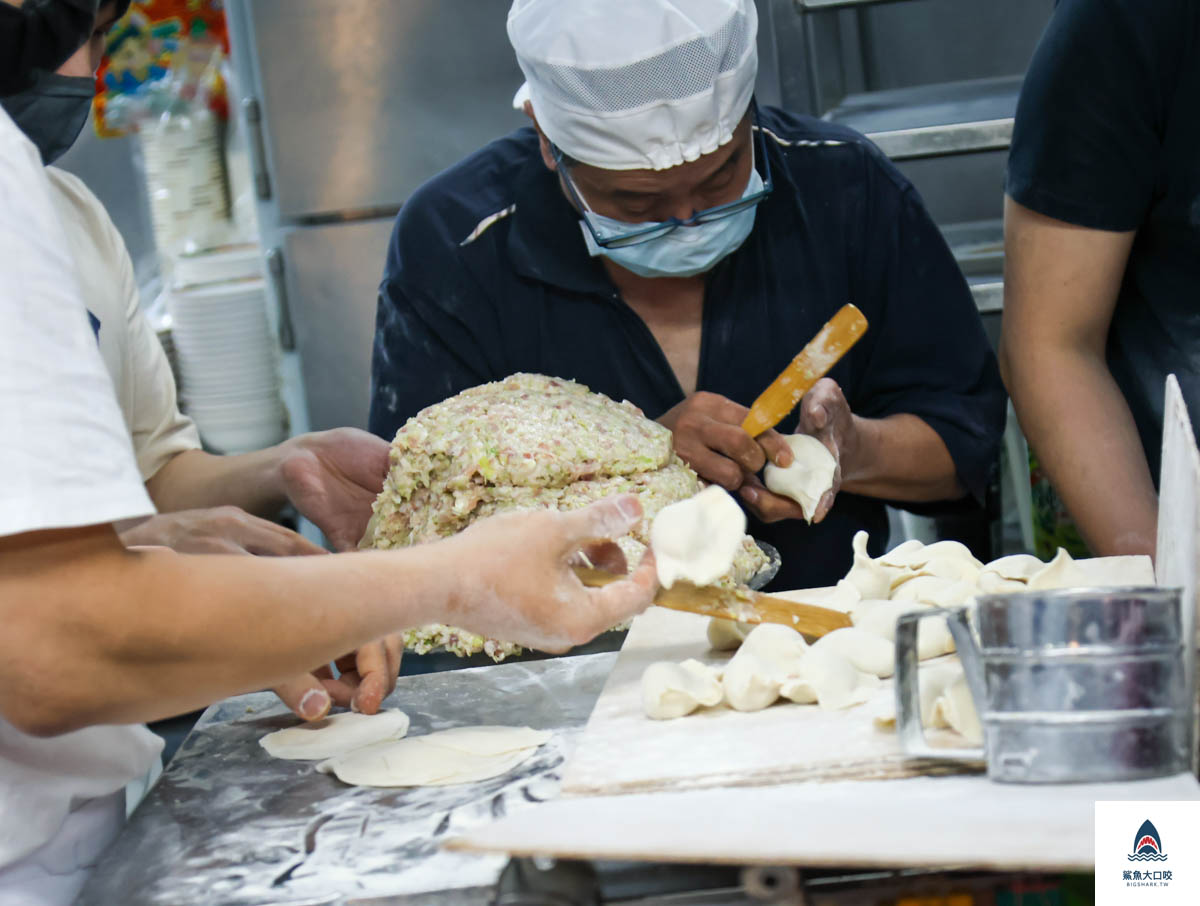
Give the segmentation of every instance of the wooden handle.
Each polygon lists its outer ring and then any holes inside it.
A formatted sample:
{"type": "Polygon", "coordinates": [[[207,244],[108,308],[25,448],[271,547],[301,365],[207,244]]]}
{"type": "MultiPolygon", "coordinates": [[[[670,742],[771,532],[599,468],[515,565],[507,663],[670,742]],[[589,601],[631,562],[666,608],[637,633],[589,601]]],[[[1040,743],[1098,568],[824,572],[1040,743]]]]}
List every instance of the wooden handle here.
{"type": "Polygon", "coordinates": [[[753,438],[774,427],[790,413],[814,384],[824,376],[861,337],[869,324],[859,309],[852,304],[846,304],[822,328],[775,380],[755,401],[742,426],[753,438]]]}
{"type": "MultiPolygon", "coordinates": [[[[811,641],[837,629],[852,626],[849,616],[838,611],[753,592],[747,589],[731,589],[713,586],[696,586],[680,580],[669,589],[659,588],[654,603],[658,606],[713,617],[751,623],[771,622],[786,625],[799,632],[811,641]]],[[[626,577],[603,571],[576,566],[575,572],[586,587],[600,587],[626,577]]]]}

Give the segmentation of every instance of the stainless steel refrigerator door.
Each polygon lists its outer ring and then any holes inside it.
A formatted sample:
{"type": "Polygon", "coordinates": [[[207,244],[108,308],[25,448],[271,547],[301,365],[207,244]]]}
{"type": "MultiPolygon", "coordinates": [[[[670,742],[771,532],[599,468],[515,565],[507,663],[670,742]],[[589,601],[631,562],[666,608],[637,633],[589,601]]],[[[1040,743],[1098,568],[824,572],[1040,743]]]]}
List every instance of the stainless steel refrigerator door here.
{"type": "Polygon", "coordinates": [[[302,220],[333,212],[392,212],[426,179],[490,141],[529,121],[510,104],[522,78],[505,31],[509,3],[487,0],[230,0],[235,56],[249,54],[256,82],[270,186],[281,222],[302,220]]]}
{"type": "Polygon", "coordinates": [[[297,228],[285,233],[283,256],[289,305],[304,382],[312,431],[344,426],[366,428],[369,408],[370,366],[377,293],[394,220],[382,219],[297,228]]]}

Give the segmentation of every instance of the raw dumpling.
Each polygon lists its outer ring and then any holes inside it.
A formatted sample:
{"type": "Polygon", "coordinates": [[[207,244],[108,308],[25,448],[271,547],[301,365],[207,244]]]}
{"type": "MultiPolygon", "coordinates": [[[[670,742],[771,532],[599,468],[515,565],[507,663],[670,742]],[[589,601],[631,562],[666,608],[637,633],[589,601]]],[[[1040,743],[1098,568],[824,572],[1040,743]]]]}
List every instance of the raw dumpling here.
{"type": "Polygon", "coordinates": [[[392,708],[370,715],[354,712],[333,714],[323,719],[269,733],[259,740],[259,744],[273,757],[290,760],[324,760],[366,745],[405,736],[409,727],[409,717],[403,712],[392,708]]]}
{"type": "Polygon", "coordinates": [[[808,644],[800,633],[786,625],[775,623],[765,623],[757,626],[749,633],[742,645],[741,651],[749,651],[770,661],[775,662],[786,668],[802,656],[809,648],[808,644]]]}
{"type": "Polygon", "coordinates": [[[966,580],[955,581],[932,576],[920,575],[902,584],[892,595],[891,600],[898,601],[916,602],[938,607],[954,607],[962,605],[975,594],[976,589],[975,582],[966,580]]]}
{"type": "Polygon", "coordinates": [[[744,645],[730,661],[723,673],[722,688],[725,701],[733,708],[740,711],[755,711],[764,709],[774,703],[778,697],[781,683],[787,672],[767,659],[745,649],[744,645]]]}
{"type": "Polygon", "coordinates": [[[877,559],[882,565],[898,568],[909,568],[912,557],[925,548],[924,543],[916,539],[911,539],[901,543],[877,559]]]}
{"type": "Polygon", "coordinates": [[[856,588],[862,599],[885,599],[889,597],[893,579],[902,570],[891,570],[869,556],[867,552],[868,534],[864,531],[859,531],[854,535],[852,543],[854,553],[853,566],[842,581],[856,588]]]}
{"type": "MultiPolygon", "coordinates": [[[[928,609],[926,605],[918,603],[893,601],[864,602],[862,607],[850,613],[854,626],[881,637],[894,644],[897,619],[903,614],[928,609]]],[[[955,651],[954,641],[944,617],[931,617],[921,621],[918,632],[918,660],[926,660],[955,651]]]]}
{"type": "Polygon", "coordinates": [[[1017,554],[999,558],[988,563],[983,569],[983,574],[994,574],[1004,579],[1018,581],[1024,583],[1028,582],[1030,578],[1045,567],[1045,563],[1035,556],[1026,554],[1017,554]]]}
{"type": "Polygon", "coordinates": [[[959,733],[972,745],[983,745],[983,729],[965,676],[961,676],[945,688],[935,704],[933,719],[933,726],[947,726],[959,733]]]}
{"type": "Polygon", "coordinates": [[[744,641],[746,637],[757,624],[746,623],[718,618],[711,618],[707,628],[707,635],[709,643],[711,649],[717,651],[732,650],[738,648],[744,641]]]}
{"type": "Polygon", "coordinates": [[[380,787],[437,786],[479,781],[502,775],[530,758],[540,746],[551,738],[551,733],[524,728],[497,727],[459,728],[483,732],[463,733],[452,730],[415,737],[372,744],[324,762],[317,769],[324,773],[332,773],[345,783],[361,786],[380,787]]]}
{"type": "Polygon", "coordinates": [[[977,588],[980,594],[997,594],[1027,591],[1028,587],[1025,581],[1010,579],[985,569],[980,575],[977,581],[977,588]]]}
{"type": "Polygon", "coordinates": [[[913,569],[917,570],[934,560],[947,559],[957,559],[971,565],[977,573],[984,565],[978,561],[966,546],[960,542],[949,540],[943,540],[927,545],[911,542],[906,542],[880,558],[880,562],[887,566],[913,569]]]}
{"type": "Polygon", "coordinates": [[[760,710],[770,705],[778,698],[780,685],[785,677],[794,673],[809,650],[807,643],[799,633],[782,624],[761,624],[749,633],[739,650],[726,666],[722,680],[725,701],[733,708],[744,711],[760,710]]]}
{"type": "Polygon", "coordinates": [[[915,576],[928,576],[940,578],[952,581],[963,581],[975,584],[980,574],[980,570],[975,566],[973,561],[959,557],[939,555],[931,559],[924,565],[915,571],[915,576]]]}
{"type": "Polygon", "coordinates": [[[817,702],[822,709],[830,710],[844,708],[865,702],[881,684],[878,677],[857,670],[850,660],[828,648],[818,648],[814,646],[803,657],[794,675],[785,678],[779,688],[779,694],[792,701],[800,703],[817,702]]]}
{"type": "Polygon", "coordinates": [[[650,529],[651,547],[655,556],[659,581],[665,588],[670,588],[680,578],[699,586],[711,584],[726,574],[731,568],[745,536],[746,518],[741,508],[721,486],[711,485],[692,497],[665,507],[655,517],[650,529]]]}
{"type": "Polygon", "coordinates": [[[848,659],[857,670],[883,678],[890,677],[894,671],[894,645],[884,638],[856,626],[838,629],[825,635],[814,644],[813,649],[829,649],[848,659]]]}
{"type": "Polygon", "coordinates": [[[647,716],[653,719],[671,719],[687,715],[701,706],[715,706],[721,702],[723,693],[718,671],[694,659],[689,659],[678,664],[667,662],[657,662],[647,667],[642,676],[642,694],[644,709],[647,716]]]}
{"type": "MultiPolygon", "coordinates": [[[[936,706],[946,689],[964,675],[961,663],[956,659],[945,662],[922,666],[919,671],[918,686],[919,707],[922,725],[928,728],[948,725],[935,722],[944,719],[936,706]]],[[[875,724],[882,729],[894,729],[896,724],[895,700],[893,696],[883,707],[874,719],[875,724]]]]}
{"type": "Polygon", "coordinates": [[[1028,582],[1028,590],[1048,590],[1087,586],[1089,582],[1086,574],[1076,563],[1066,550],[1060,547],[1054,559],[1031,577],[1028,582]]]}
{"type": "Polygon", "coordinates": [[[765,484],[770,491],[793,499],[801,506],[806,520],[810,522],[823,495],[832,489],[838,462],[821,441],[810,435],[799,434],[785,437],[794,457],[793,463],[785,469],[768,462],[764,472],[765,484]]]}

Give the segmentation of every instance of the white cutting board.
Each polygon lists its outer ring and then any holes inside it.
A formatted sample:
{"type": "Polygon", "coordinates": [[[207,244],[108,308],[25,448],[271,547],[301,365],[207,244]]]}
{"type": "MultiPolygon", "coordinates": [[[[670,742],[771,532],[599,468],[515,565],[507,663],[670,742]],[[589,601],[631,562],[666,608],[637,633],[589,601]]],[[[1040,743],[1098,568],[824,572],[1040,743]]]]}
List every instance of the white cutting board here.
{"type": "MultiPolygon", "coordinates": [[[[1157,530],[1156,569],[1158,585],[1183,588],[1183,637],[1200,640],[1197,634],[1197,614],[1200,609],[1200,584],[1197,580],[1200,562],[1200,457],[1187,407],[1175,375],[1168,375],[1165,388],[1163,439],[1160,475],[1160,500],[1157,530]]],[[[1195,658],[1188,662],[1188,683],[1195,690],[1195,658]]],[[[1193,770],[1198,769],[1197,748],[1193,739],[1193,770]]],[[[1197,720],[1194,714],[1193,725],[1196,734],[1197,720]]]]}
{"type": "MultiPolygon", "coordinates": [[[[714,665],[728,660],[732,652],[710,652],[706,635],[708,618],[652,607],[635,620],[564,775],[563,795],[594,795],[773,784],[804,780],[875,779],[912,776],[930,771],[933,764],[904,762],[895,733],[876,729],[872,715],[892,709],[893,684],[886,679],[870,703],[844,710],[825,711],[816,706],[782,702],[759,712],[738,712],[723,705],[674,720],[652,720],[643,714],[640,683],[643,670],[654,661],[678,662],[691,657],[714,665]]],[[[961,739],[948,731],[933,731],[930,742],[962,745],[961,739]]],[[[959,765],[946,762],[932,768],[943,772],[963,770],[959,765]]]]}
{"type": "Polygon", "coordinates": [[[580,859],[881,868],[930,867],[1008,871],[1093,871],[1094,863],[1094,802],[1099,799],[1176,801],[1200,799],[1200,787],[1189,773],[1173,777],[1119,784],[1020,785],[994,783],[981,776],[923,777],[873,782],[850,781],[558,799],[511,815],[450,842],[450,849],[580,859]]]}

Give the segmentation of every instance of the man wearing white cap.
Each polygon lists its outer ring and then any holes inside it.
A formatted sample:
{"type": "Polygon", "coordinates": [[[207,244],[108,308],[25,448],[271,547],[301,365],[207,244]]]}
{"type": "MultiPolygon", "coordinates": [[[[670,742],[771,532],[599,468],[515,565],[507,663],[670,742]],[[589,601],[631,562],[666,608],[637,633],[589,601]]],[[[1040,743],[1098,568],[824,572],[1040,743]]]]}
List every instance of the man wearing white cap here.
{"type": "Polygon", "coordinates": [[[704,478],[737,493],[756,521],[752,532],[782,550],[781,588],[828,584],[846,572],[855,530],[867,529],[877,550],[887,542],[885,499],[910,505],[983,494],[1004,423],[1004,389],[965,281],[913,188],[864,137],[847,128],[754,105],[757,19],[753,0],[515,0],[508,18],[508,33],[526,80],[515,98],[534,124],[498,140],[420,187],[399,215],[380,290],[373,372],[371,431],[388,438],[419,409],[469,386],[524,370],[569,377],[617,399],[628,399],[674,430],[676,450],[704,478]],[[767,492],[757,474],[768,460],[787,466],[792,455],[778,432],[752,439],[739,428],[749,404],[845,302],[855,302],[872,325],[866,336],[806,398],[779,430],[818,435],[839,460],[840,479],[806,527],[798,504],[767,492]]]}

